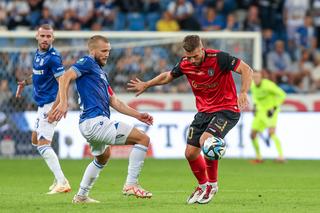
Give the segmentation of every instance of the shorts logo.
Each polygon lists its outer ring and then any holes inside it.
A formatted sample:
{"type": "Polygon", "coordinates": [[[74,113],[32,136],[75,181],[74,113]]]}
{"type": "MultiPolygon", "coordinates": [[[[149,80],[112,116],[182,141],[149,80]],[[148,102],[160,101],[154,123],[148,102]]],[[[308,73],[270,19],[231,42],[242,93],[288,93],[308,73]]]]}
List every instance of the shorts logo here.
{"type": "Polygon", "coordinates": [[[120,134],[116,136],[116,139],[118,139],[125,136],[124,134],[120,134]]]}
{"type": "Polygon", "coordinates": [[[209,67],[208,74],[209,76],[213,76],[214,74],[214,69],[210,68],[209,67]]]}

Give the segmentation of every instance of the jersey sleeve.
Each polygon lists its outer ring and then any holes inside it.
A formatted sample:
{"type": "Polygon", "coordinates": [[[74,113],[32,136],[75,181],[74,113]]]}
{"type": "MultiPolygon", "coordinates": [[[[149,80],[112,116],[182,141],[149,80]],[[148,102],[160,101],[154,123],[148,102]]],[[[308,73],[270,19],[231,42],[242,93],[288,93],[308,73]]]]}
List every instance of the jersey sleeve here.
{"type": "Polygon", "coordinates": [[[240,63],[240,59],[236,58],[237,57],[232,56],[225,52],[218,52],[217,55],[217,61],[219,66],[221,70],[221,71],[225,72],[232,71],[236,70],[238,66],[240,63]]]}
{"type": "Polygon", "coordinates": [[[83,58],[79,59],[76,63],[71,66],[71,67],[75,72],[76,70],[77,76],[78,77],[79,77],[89,72],[90,68],[90,61],[86,58],[83,58]]]}
{"type": "Polygon", "coordinates": [[[177,78],[183,75],[183,73],[180,66],[180,62],[178,62],[170,72],[170,75],[171,73],[172,77],[177,78]]]}
{"type": "Polygon", "coordinates": [[[53,73],[55,78],[59,77],[64,74],[65,71],[64,66],[63,66],[61,57],[57,56],[52,56],[50,62],[50,69],[51,69],[53,73]]]}

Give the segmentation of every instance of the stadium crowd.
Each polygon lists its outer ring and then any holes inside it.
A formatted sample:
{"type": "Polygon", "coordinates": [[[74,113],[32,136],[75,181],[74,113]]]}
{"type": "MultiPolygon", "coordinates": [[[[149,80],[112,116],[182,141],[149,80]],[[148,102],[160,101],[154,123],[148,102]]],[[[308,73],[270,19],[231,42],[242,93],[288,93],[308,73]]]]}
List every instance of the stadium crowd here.
{"type": "MultiPolygon", "coordinates": [[[[257,31],[262,32],[263,56],[263,75],[275,82],[288,93],[307,93],[318,92],[320,88],[320,0],[224,0],[92,0],[0,0],[0,31],[34,30],[41,24],[47,23],[53,26],[56,30],[79,31],[88,31],[92,30],[103,31],[244,31],[257,31]]],[[[145,79],[149,79],[172,67],[180,54],[172,45],[158,47],[119,48],[113,51],[109,59],[115,63],[110,63],[106,69],[115,92],[126,92],[126,83],[135,76],[145,79]]],[[[16,82],[22,80],[32,73],[32,64],[33,52],[8,52],[0,51],[0,105],[11,103],[10,98],[14,94],[16,87],[16,82]]],[[[157,92],[169,92],[186,93],[191,91],[186,82],[181,80],[169,86],[157,87],[150,91],[157,92]]],[[[73,63],[80,53],[61,51],[66,69],[73,63]]],[[[35,109],[32,100],[32,88],[28,87],[24,93],[24,109],[35,109]]],[[[75,100],[70,102],[71,109],[77,109],[76,96],[72,87],[70,91],[75,100]]],[[[4,39],[0,40],[2,46],[9,44],[4,39]]],[[[22,42],[14,45],[18,47],[26,44],[22,42]]],[[[212,44],[212,48],[218,48],[212,44]]]]}

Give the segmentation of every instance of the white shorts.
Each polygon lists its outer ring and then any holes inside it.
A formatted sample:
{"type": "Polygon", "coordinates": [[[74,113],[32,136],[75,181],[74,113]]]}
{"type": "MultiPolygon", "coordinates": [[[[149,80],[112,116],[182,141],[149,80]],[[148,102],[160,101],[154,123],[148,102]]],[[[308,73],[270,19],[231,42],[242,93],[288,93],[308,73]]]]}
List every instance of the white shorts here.
{"type": "Polygon", "coordinates": [[[79,128],[81,133],[86,139],[89,144],[90,144],[92,155],[97,156],[102,155],[109,145],[124,145],[126,141],[128,136],[132,130],[134,126],[121,122],[112,121],[107,117],[103,116],[99,116],[94,118],[88,119],[79,124],[79,128]]]}
{"type": "Polygon", "coordinates": [[[48,112],[51,110],[53,103],[54,102],[46,104],[42,107],[38,107],[37,116],[37,118],[35,122],[34,129],[36,131],[37,135],[37,140],[44,139],[51,141],[53,141],[52,140],[54,133],[54,129],[57,124],[57,122],[49,123],[47,117],[48,112]]]}

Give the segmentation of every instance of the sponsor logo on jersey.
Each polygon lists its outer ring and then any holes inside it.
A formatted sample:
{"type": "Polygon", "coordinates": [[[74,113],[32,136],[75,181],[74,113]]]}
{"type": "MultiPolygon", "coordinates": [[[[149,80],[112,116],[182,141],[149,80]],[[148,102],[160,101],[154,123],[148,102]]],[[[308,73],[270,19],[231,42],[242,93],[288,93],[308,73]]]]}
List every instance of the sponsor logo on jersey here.
{"type": "Polygon", "coordinates": [[[37,70],[33,69],[33,74],[38,75],[43,75],[44,74],[44,70],[37,70]]]}
{"type": "Polygon", "coordinates": [[[82,58],[78,60],[77,63],[83,65],[85,63],[86,59],[84,58],[82,58]]]}
{"type": "Polygon", "coordinates": [[[100,78],[104,80],[105,81],[107,81],[106,77],[102,72],[100,75],[100,78]]]}
{"type": "Polygon", "coordinates": [[[39,64],[41,67],[44,63],[44,59],[42,57],[39,64]]]}
{"type": "Polygon", "coordinates": [[[214,82],[210,84],[205,85],[203,84],[198,84],[194,81],[192,81],[191,84],[193,88],[200,88],[198,89],[203,88],[208,89],[216,87],[218,84],[218,82],[214,82]]]}

